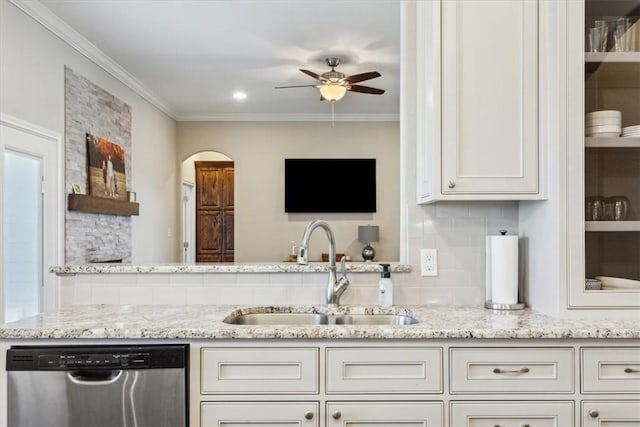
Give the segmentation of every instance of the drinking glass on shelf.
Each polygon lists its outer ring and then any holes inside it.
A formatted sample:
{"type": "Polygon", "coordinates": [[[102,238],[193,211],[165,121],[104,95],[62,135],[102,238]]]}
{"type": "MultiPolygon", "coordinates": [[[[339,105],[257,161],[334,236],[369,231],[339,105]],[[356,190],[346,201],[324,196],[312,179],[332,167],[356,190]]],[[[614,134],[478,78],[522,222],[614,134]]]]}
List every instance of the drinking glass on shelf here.
{"type": "Polygon", "coordinates": [[[607,48],[608,27],[606,21],[602,20],[594,20],[594,26],[588,30],[588,52],[606,52],[607,48]]]}
{"type": "Polygon", "coordinates": [[[614,48],[614,52],[625,52],[630,50],[629,42],[629,38],[626,34],[630,27],[631,27],[629,18],[618,18],[615,22],[615,26],[613,34],[614,48]]]}
{"type": "Polygon", "coordinates": [[[604,197],[596,196],[586,198],[585,215],[585,219],[588,221],[599,221],[604,219],[605,202],[604,197]]]}

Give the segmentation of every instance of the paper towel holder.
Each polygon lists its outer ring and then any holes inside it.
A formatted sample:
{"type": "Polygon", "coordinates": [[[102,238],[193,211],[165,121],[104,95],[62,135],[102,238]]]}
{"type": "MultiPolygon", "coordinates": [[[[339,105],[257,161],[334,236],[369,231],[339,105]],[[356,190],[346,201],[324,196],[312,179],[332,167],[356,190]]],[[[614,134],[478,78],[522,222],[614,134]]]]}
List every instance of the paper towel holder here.
{"type": "MultiPolygon", "coordinates": [[[[486,309],[497,310],[521,310],[525,308],[525,303],[494,303],[491,299],[485,300],[484,306],[486,309]]],[[[501,236],[507,235],[508,230],[501,229],[499,232],[501,236]]]]}
{"type": "Polygon", "coordinates": [[[489,300],[485,302],[484,307],[488,309],[497,310],[520,310],[525,308],[525,304],[523,303],[510,304],[502,303],[494,303],[490,300],[489,300]]]}

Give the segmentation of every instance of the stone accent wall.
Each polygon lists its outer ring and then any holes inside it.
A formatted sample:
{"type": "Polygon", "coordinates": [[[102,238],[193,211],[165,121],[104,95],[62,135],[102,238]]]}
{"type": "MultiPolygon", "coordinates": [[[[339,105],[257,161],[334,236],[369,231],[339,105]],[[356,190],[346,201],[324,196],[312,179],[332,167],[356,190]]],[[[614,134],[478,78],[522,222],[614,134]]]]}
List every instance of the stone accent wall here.
{"type": "MultiPolygon", "coordinates": [[[[131,188],[131,107],[69,68],[65,66],[65,188],[67,193],[71,192],[72,184],[77,183],[81,185],[83,194],[88,192],[86,133],[106,139],[122,147],[125,151],[125,161],[127,188],[131,188]]],[[[131,217],[67,211],[65,222],[65,263],[71,264],[106,261],[120,259],[124,262],[131,262],[131,217]]]]}

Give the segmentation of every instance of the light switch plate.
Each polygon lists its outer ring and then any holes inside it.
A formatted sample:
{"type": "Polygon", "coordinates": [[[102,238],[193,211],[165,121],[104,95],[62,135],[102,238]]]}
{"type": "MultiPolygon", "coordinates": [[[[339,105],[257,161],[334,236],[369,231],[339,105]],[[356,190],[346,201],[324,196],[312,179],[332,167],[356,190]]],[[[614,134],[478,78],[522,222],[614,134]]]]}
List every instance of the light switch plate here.
{"type": "Polygon", "coordinates": [[[437,259],[437,249],[420,249],[420,254],[421,276],[438,276],[437,259]]]}

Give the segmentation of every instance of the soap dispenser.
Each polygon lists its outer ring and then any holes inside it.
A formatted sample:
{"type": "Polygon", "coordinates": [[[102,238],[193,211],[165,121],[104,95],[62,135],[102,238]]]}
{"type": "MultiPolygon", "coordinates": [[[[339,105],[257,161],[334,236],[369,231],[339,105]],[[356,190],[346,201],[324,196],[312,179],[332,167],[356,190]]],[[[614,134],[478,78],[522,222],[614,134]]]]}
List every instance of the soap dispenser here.
{"type": "Polygon", "coordinates": [[[390,264],[380,264],[383,269],[379,283],[378,294],[379,305],[385,307],[389,307],[393,305],[393,282],[392,284],[390,269],[389,271],[390,264]]]}

